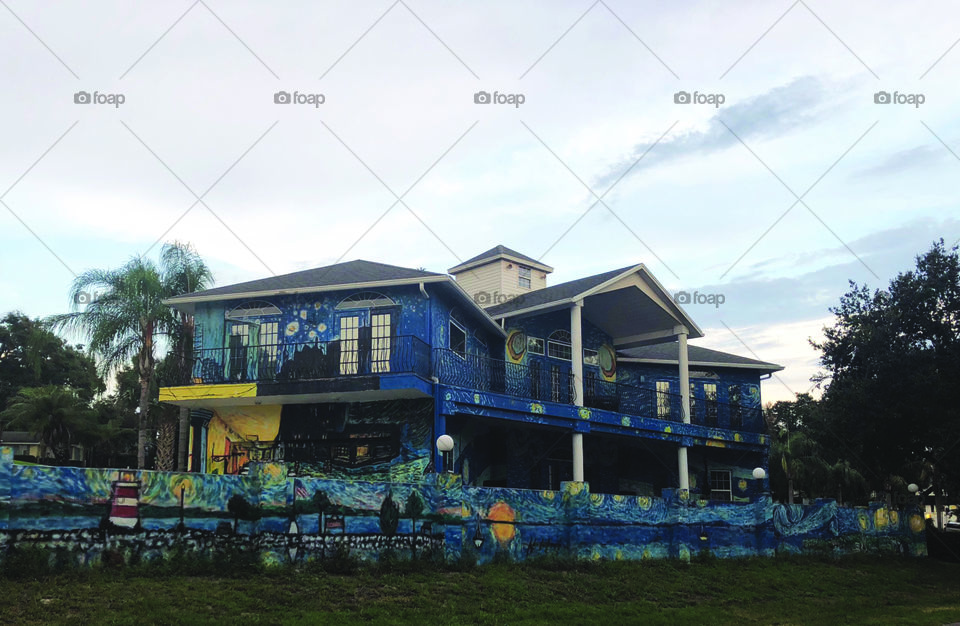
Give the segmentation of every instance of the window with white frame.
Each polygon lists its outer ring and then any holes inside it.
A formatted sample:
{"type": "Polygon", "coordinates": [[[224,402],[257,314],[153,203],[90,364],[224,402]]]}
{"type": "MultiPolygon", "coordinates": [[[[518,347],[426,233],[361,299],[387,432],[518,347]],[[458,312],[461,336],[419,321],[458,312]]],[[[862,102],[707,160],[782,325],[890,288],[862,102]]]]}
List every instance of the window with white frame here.
{"type": "Polygon", "coordinates": [[[710,492],[710,499],[724,501],[732,501],[731,471],[727,470],[710,470],[709,474],[710,492]]]}
{"type": "Polygon", "coordinates": [[[266,363],[275,363],[277,359],[278,345],[278,337],[279,323],[276,321],[269,321],[260,323],[259,340],[262,352],[262,357],[266,363]]]}
{"type": "Polygon", "coordinates": [[[583,352],[583,360],[584,364],[594,366],[599,366],[599,359],[598,350],[584,349],[583,352]]]}
{"type": "Polygon", "coordinates": [[[463,327],[451,318],[449,325],[449,349],[465,359],[466,353],[466,332],[463,327]]]}
{"type": "Polygon", "coordinates": [[[390,371],[390,366],[392,331],[392,315],[388,312],[373,313],[370,317],[371,327],[371,373],[384,373],[390,371]]]}
{"type": "Polygon", "coordinates": [[[557,330],[548,337],[547,346],[547,352],[549,357],[570,361],[572,358],[571,337],[569,332],[564,330],[557,330]]]}
{"type": "Polygon", "coordinates": [[[671,413],[670,390],[670,381],[656,381],[656,388],[657,412],[657,417],[663,419],[669,419],[671,413]]]}
{"type": "Polygon", "coordinates": [[[527,289],[531,288],[531,283],[532,273],[531,268],[522,266],[518,266],[518,270],[519,274],[518,283],[519,287],[527,289]]]}
{"type": "Polygon", "coordinates": [[[704,391],[704,399],[705,421],[707,426],[718,426],[717,384],[712,383],[706,383],[703,385],[704,391]]]}
{"type": "Polygon", "coordinates": [[[730,406],[730,429],[739,429],[742,427],[741,394],[740,385],[734,384],[728,386],[728,399],[730,406]]]}
{"type": "Polygon", "coordinates": [[[527,349],[530,354],[537,355],[544,355],[544,340],[541,338],[531,337],[527,337],[527,349]]]}

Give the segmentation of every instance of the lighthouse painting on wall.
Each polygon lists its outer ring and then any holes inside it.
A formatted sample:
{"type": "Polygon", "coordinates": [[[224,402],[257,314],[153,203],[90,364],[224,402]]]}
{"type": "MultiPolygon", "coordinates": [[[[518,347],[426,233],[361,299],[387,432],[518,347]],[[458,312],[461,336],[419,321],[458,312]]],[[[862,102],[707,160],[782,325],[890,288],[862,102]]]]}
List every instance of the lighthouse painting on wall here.
{"type": "Polygon", "coordinates": [[[109,524],[117,528],[135,530],[140,528],[139,503],[140,482],[127,476],[113,482],[109,516],[107,520],[109,524]]]}

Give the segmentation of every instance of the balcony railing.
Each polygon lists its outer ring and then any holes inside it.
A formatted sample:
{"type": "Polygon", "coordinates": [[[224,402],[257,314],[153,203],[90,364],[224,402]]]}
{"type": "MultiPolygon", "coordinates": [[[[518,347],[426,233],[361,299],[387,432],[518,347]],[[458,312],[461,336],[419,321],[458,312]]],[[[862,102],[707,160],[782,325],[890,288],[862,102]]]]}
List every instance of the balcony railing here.
{"type": "Polygon", "coordinates": [[[427,379],[430,375],[430,349],[426,343],[414,336],[388,336],[367,340],[345,340],[242,346],[223,348],[201,349],[175,373],[176,384],[211,384],[257,382],[283,382],[400,373],[412,373],[427,379]]]}
{"type": "Polygon", "coordinates": [[[462,355],[449,349],[435,349],[434,354],[434,374],[442,383],[470,389],[500,393],[533,400],[572,404],[575,400],[575,394],[572,374],[568,368],[528,366],[471,354],[462,355]]]}
{"type": "MultiPolygon", "coordinates": [[[[463,356],[448,349],[437,349],[434,358],[434,373],[441,383],[472,389],[495,392],[535,400],[573,404],[576,396],[572,373],[568,367],[539,365],[521,365],[502,360],[467,354],[463,356]]],[[[678,394],[593,378],[585,378],[583,406],[644,417],[651,417],[677,422],[683,422],[682,397],[678,394]]],[[[691,400],[691,424],[752,432],[763,432],[761,408],[698,399],[691,400]]]]}

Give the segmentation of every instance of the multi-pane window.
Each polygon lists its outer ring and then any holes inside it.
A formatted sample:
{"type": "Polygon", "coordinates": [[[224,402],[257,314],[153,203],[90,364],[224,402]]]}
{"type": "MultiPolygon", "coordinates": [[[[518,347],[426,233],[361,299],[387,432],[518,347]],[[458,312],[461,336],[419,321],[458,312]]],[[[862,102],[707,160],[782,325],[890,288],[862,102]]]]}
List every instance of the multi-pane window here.
{"type": "Polygon", "coordinates": [[[656,388],[657,412],[657,417],[663,419],[669,419],[671,413],[670,390],[670,381],[656,381],[656,388]]]}
{"type": "Polygon", "coordinates": [[[544,355],[544,340],[541,338],[531,337],[527,337],[527,349],[530,354],[537,355],[544,355]]]}
{"type": "Polygon", "coordinates": [[[551,400],[554,402],[564,402],[564,391],[563,386],[564,382],[564,378],[561,373],[560,368],[556,365],[552,365],[550,373],[551,377],[551,400]]]}
{"type": "Polygon", "coordinates": [[[571,337],[569,332],[564,330],[557,330],[548,337],[547,346],[547,352],[549,357],[571,361],[572,359],[571,337]]]}
{"type": "Polygon", "coordinates": [[[698,408],[696,395],[695,390],[695,384],[690,382],[689,389],[689,399],[690,421],[693,423],[698,423],[697,408],[698,408]]]}
{"type": "Polygon", "coordinates": [[[239,381],[247,380],[247,347],[249,344],[249,325],[244,323],[238,323],[236,322],[231,324],[230,329],[229,344],[229,371],[228,373],[230,380],[239,381]]]}
{"type": "Polygon", "coordinates": [[[359,367],[359,316],[345,316],[340,318],[340,374],[344,375],[357,374],[359,367]]]}
{"type": "Polygon", "coordinates": [[[717,384],[712,383],[704,383],[705,417],[705,423],[709,426],[718,426],[717,384]]]}
{"type": "Polygon", "coordinates": [[[450,349],[461,357],[465,358],[466,354],[466,332],[461,326],[451,319],[449,325],[449,335],[450,349]]]}
{"type": "Polygon", "coordinates": [[[732,501],[731,474],[730,470],[712,470],[709,472],[710,494],[710,499],[724,501],[732,501]]]}
{"type": "Polygon", "coordinates": [[[599,361],[598,350],[584,349],[583,352],[583,360],[584,364],[594,366],[599,366],[599,361]]]}
{"type": "Polygon", "coordinates": [[[391,327],[391,313],[376,313],[371,315],[371,373],[382,373],[390,371],[391,327]]]}
{"type": "Polygon", "coordinates": [[[728,396],[730,408],[730,429],[742,429],[741,390],[739,385],[730,385],[728,388],[728,396]]]}
{"type": "Polygon", "coordinates": [[[519,287],[527,289],[531,288],[531,281],[532,275],[531,268],[522,266],[518,266],[519,274],[518,283],[519,287]]]}
{"type": "Polygon", "coordinates": [[[277,351],[279,323],[276,321],[261,322],[259,333],[259,341],[262,353],[262,358],[265,363],[272,364],[276,362],[277,358],[277,351]]]}

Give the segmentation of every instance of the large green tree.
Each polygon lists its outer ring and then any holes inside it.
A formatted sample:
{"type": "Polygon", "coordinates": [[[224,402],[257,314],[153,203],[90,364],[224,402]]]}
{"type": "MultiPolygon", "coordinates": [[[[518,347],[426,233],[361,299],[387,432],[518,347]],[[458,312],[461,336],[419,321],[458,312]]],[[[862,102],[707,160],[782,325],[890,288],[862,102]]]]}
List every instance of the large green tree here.
{"type": "Polygon", "coordinates": [[[160,266],[145,258],[135,257],[120,268],[87,270],[77,277],[72,285],[70,296],[75,305],[75,311],[50,318],[55,328],[70,329],[83,333],[89,338],[89,349],[98,357],[101,370],[105,375],[114,372],[132,359],[136,359],[139,380],[138,467],[145,468],[150,422],[151,388],[155,381],[159,341],[175,342],[183,334],[181,317],[163,301],[188,289],[191,280],[183,278],[183,272],[198,272],[198,267],[205,267],[197,254],[187,244],[173,243],[163,246],[160,266]],[[85,294],[98,294],[93,299],[85,294]]]}
{"type": "Polygon", "coordinates": [[[69,460],[72,445],[80,442],[84,435],[90,432],[95,423],[92,412],[74,390],[67,387],[50,385],[42,387],[21,389],[0,416],[9,427],[27,430],[37,436],[44,449],[40,457],[45,456],[46,451],[51,451],[57,463],[61,464],[69,460]]]}
{"type": "Polygon", "coordinates": [[[960,256],[956,247],[947,248],[942,240],[916,259],[916,269],[895,276],[886,290],[870,290],[854,283],[834,309],[835,324],[824,329],[824,341],[812,343],[821,353],[822,372],[816,379],[823,387],[824,430],[820,440],[837,457],[848,461],[878,493],[904,481],[920,483],[926,477],[937,494],[960,492],[960,340],[960,256]]]}
{"type": "Polygon", "coordinates": [[[9,312],[0,322],[0,410],[4,409],[10,400],[23,388],[51,385],[64,385],[73,388],[81,399],[89,402],[96,395],[104,391],[104,384],[96,369],[96,363],[84,351],[82,346],[71,346],[51,332],[40,321],[31,319],[17,312],[9,312]]]}

